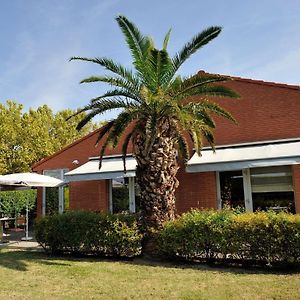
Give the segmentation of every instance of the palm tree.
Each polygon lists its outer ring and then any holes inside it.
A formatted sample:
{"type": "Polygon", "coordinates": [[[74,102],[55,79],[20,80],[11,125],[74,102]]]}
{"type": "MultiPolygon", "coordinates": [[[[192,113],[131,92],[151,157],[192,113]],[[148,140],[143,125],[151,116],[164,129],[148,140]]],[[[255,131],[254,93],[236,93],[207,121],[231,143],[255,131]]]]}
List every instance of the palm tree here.
{"type": "Polygon", "coordinates": [[[182,64],[193,54],[202,47],[218,36],[221,31],[221,27],[210,27],[198,34],[189,42],[172,58],[167,51],[167,47],[170,36],[170,30],[165,36],[162,49],[158,50],[149,36],[142,35],[138,28],[124,16],[118,16],[116,20],[124,35],[132,56],[134,71],[130,70],[108,58],[95,58],[73,57],[69,60],[80,60],[96,63],[108,70],[110,75],[100,76],[93,76],[82,80],[81,83],[101,82],[109,84],[113,87],[102,95],[94,99],[77,113],[88,111],[87,115],[78,125],[79,130],[94,117],[111,110],[121,110],[116,117],[103,126],[99,133],[98,142],[102,142],[100,153],[100,168],[102,158],[108,146],[116,146],[121,140],[124,168],[126,172],[125,158],[129,144],[132,143],[132,150],[137,162],[136,178],[141,190],[141,220],[148,233],[161,227],[165,221],[174,219],[175,213],[175,191],[178,186],[176,175],[179,168],[177,152],[186,163],[189,158],[189,141],[200,156],[203,137],[213,148],[214,142],[213,130],[216,126],[211,114],[216,114],[235,122],[231,114],[222,108],[218,104],[208,100],[207,97],[214,96],[237,98],[237,94],[233,91],[215,83],[229,81],[228,77],[204,73],[204,74],[182,78],[177,73],[182,64]],[[196,103],[188,100],[193,96],[201,96],[196,103]]]}

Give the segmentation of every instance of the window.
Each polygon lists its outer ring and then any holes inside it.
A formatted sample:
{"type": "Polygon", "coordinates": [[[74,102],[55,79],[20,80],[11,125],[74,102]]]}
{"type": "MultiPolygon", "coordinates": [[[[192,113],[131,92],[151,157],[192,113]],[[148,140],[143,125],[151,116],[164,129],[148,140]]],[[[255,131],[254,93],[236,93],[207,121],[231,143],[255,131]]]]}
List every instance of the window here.
{"type": "Polygon", "coordinates": [[[273,167],[265,167],[246,169],[235,171],[219,172],[217,177],[219,182],[217,193],[218,194],[220,208],[227,204],[231,207],[243,207],[248,211],[267,210],[271,209],[277,211],[282,210],[286,210],[295,214],[295,206],[291,166],[275,166],[273,167]]]}
{"type": "Polygon", "coordinates": [[[121,178],[110,179],[110,194],[109,198],[110,202],[110,211],[113,213],[119,213],[126,212],[135,213],[139,208],[139,200],[140,196],[139,189],[136,184],[134,177],[119,177],[121,178]]]}
{"type": "Polygon", "coordinates": [[[227,172],[220,172],[219,176],[220,180],[221,200],[221,207],[224,208],[224,206],[229,206],[233,208],[235,208],[239,207],[244,208],[245,206],[244,198],[243,179],[242,171],[229,171],[227,172]]]}
{"type": "Polygon", "coordinates": [[[129,195],[128,178],[119,178],[117,179],[113,179],[111,180],[112,208],[112,213],[119,213],[129,211],[129,195]]]}
{"type": "MultiPolygon", "coordinates": [[[[50,214],[61,213],[67,209],[69,208],[69,187],[67,186],[62,186],[58,187],[49,187],[43,188],[43,192],[42,211],[43,215],[50,214]]],[[[55,169],[51,170],[44,170],[43,174],[49,176],[59,179],[63,180],[64,178],[64,174],[69,170],[63,169],[55,169]]]]}
{"type": "Polygon", "coordinates": [[[250,173],[251,175],[251,183],[252,193],[253,209],[254,211],[259,210],[266,210],[270,209],[275,210],[286,210],[295,213],[295,207],[292,174],[290,166],[280,166],[278,167],[256,168],[251,169],[250,173]]]}

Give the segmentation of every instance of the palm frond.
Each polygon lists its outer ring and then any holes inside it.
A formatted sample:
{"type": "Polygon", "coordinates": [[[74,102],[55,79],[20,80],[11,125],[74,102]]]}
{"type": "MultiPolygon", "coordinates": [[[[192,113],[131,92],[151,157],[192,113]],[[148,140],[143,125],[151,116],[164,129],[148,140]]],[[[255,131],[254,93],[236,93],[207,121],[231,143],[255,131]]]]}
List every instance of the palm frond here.
{"type": "Polygon", "coordinates": [[[122,159],[123,163],[124,173],[126,173],[126,159],[128,147],[129,144],[131,139],[134,132],[135,131],[131,131],[125,138],[122,146],[122,159]]]}
{"type": "Polygon", "coordinates": [[[190,158],[189,153],[189,147],[186,139],[183,134],[178,134],[177,141],[178,147],[178,151],[185,164],[187,163],[190,158]]]}
{"type": "MultiPolygon", "coordinates": [[[[105,125],[104,126],[99,134],[96,143],[97,144],[102,140],[105,135],[106,137],[106,138],[101,148],[99,158],[99,169],[101,169],[103,157],[107,148],[112,142],[115,137],[116,131],[115,127],[117,122],[118,122],[116,118],[105,125]]],[[[119,134],[123,134],[121,133],[119,132],[119,134]]]]}
{"type": "Polygon", "coordinates": [[[112,144],[113,148],[117,145],[120,138],[130,123],[137,116],[133,113],[123,112],[119,114],[117,118],[112,121],[106,130],[105,134],[104,133],[99,141],[103,138],[106,133],[107,133],[107,136],[105,141],[101,148],[99,160],[99,168],[101,168],[102,162],[103,157],[108,146],[108,145],[112,144]]]}
{"type": "Polygon", "coordinates": [[[172,83],[170,87],[170,91],[174,97],[183,94],[187,95],[189,91],[199,87],[204,86],[208,84],[219,82],[223,82],[231,80],[230,77],[223,76],[219,75],[207,74],[205,74],[201,76],[197,75],[182,79],[183,80],[179,83],[178,78],[177,81],[172,83]]]}
{"type": "Polygon", "coordinates": [[[76,113],[77,114],[81,113],[82,112],[92,110],[78,123],[77,128],[79,130],[84,126],[92,119],[97,115],[100,115],[108,111],[110,111],[116,109],[127,109],[131,107],[136,107],[131,103],[127,103],[123,101],[115,99],[103,99],[100,101],[95,101],[86,106],[76,113]]]}
{"type": "Polygon", "coordinates": [[[200,156],[201,154],[201,150],[203,145],[202,142],[201,130],[200,128],[195,126],[191,131],[191,135],[193,142],[196,153],[200,156]]]}
{"type": "Polygon", "coordinates": [[[103,157],[107,148],[109,144],[109,134],[107,138],[106,136],[106,139],[103,144],[100,151],[99,160],[99,169],[101,169],[102,165],[103,157]]]}
{"type": "Polygon", "coordinates": [[[93,110],[93,111],[89,113],[77,124],[76,129],[79,130],[80,130],[89,122],[97,115],[98,115],[98,110],[93,110]]]}
{"type": "Polygon", "coordinates": [[[166,52],[168,45],[172,29],[170,28],[166,35],[165,36],[163,43],[163,50],[165,50],[166,52]]]}
{"type": "Polygon", "coordinates": [[[124,16],[118,16],[116,19],[125,37],[126,42],[130,49],[134,60],[134,63],[138,70],[142,66],[145,61],[148,54],[148,51],[150,47],[153,42],[149,37],[145,36],[143,36],[137,27],[124,16]]]}
{"type": "Polygon", "coordinates": [[[155,141],[155,139],[157,135],[157,128],[158,122],[156,114],[153,114],[151,117],[150,115],[146,122],[145,129],[146,135],[146,139],[144,148],[143,153],[144,151],[145,156],[149,156],[148,155],[155,141]]]}
{"type": "Polygon", "coordinates": [[[212,112],[229,120],[236,124],[237,124],[237,122],[235,118],[233,117],[231,113],[223,108],[218,104],[211,101],[206,100],[201,102],[192,104],[194,108],[194,112],[197,113],[201,113],[203,110],[212,112]]]}
{"type": "Polygon", "coordinates": [[[99,143],[102,139],[111,129],[114,126],[115,120],[112,120],[106,123],[106,124],[102,126],[99,132],[99,134],[96,141],[96,145],[100,144],[99,143]]]}
{"type": "Polygon", "coordinates": [[[240,98],[239,94],[227,87],[218,85],[212,85],[210,86],[205,86],[195,89],[195,94],[209,96],[223,97],[234,98],[240,98]]]}
{"type": "Polygon", "coordinates": [[[136,132],[137,129],[139,125],[138,121],[127,135],[124,140],[123,144],[122,145],[122,156],[124,171],[125,174],[126,172],[126,160],[127,152],[129,144],[132,139],[132,138],[136,132]]]}
{"type": "Polygon", "coordinates": [[[77,57],[73,57],[69,60],[80,60],[92,62],[98,64],[102,66],[106,69],[110,71],[128,81],[138,87],[139,86],[139,82],[138,78],[135,77],[131,70],[129,70],[120,64],[115,62],[111,59],[107,58],[97,58],[99,57],[91,58],[77,57]]]}
{"type": "Polygon", "coordinates": [[[209,114],[207,110],[203,110],[199,111],[195,111],[193,112],[196,119],[201,120],[202,120],[202,122],[211,128],[215,128],[216,126],[214,121],[210,115],[209,114]]]}
{"type": "Polygon", "coordinates": [[[167,52],[164,50],[151,49],[148,60],[149,64],[148,65],[148,69],[146,85],[151,89],[153,93],[157,93],[159,89],[164,87],[167,82],[168,85],[169,83],[168,81],[166,82],[165,79],[167,76],[172,67],[172,64],[167,52]]]}
{"type": "Polygon", "coordinates": [[[141,99],[136,96],[136,94],[133,94],[133,93],[121,88],[122,89],[116,89],[109,91],[98,97],[92,98],[90,102],[92,103],[97,102],[103,99],[110,97],[116,97],[121,98],[125,97],[126,101],[131,100],[133,100],[139,103],[141,102],[141,99]]]}
{"type": "MultiPolygon", "coordinates": [[[[134,94],[138,96],[139,94],[139,88],[128,81],[121,78],[110,76],[91,76],[91,77],[81,80],[80,83],[102,82],[105,83],[109,84],[112,86],[119,87],[124,89],[128,91],[128,93],[134,94]]],[[[136,99],[138,98],[137,96],[136,99]]]]}
{"type": "Polygon", "coordinates": [[[113,147],[116,147],[120,138],[124,132],[124,131],[129,125],[133,120],[137,118],[137,111],[135,110],[127,111],[129,110],[122,112],[121,112],[115,120],[114,126],[113,127],[110,133],[109,139],[112,144],[113,147]]]}
{"type": "Polygon", "coordinates": [[[213,132],[208,128],[207,127],[203,127],[201,131],[202,131],[202,133],[203,137],[207,140],[209,144],[212,148],[215,153],[215,140],[213,132]]]}
{"type": "Polygon", "coordinates": [[[178,52],[173,59],[173,66],[174,64],[173,74],[175,74],[182,64],[193,54],[202,47],[208,43],[219,35],[221,31],[221,27],[213,26],[215,27],[210,27],[205,30],[204,30],[195,36],[193,38],[191,41],[185,44],[181,51],[178,52]]]}

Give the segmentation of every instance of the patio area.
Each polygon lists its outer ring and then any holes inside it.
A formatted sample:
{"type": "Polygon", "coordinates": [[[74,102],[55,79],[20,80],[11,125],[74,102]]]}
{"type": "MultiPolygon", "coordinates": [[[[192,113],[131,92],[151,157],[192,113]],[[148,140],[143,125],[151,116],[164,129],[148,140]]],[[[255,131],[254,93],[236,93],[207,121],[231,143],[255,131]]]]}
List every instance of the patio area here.
{"type": "Polygon", "coordinates": [[[38,251],[42,250],[42,249],[35,240],[33,232],[29,231],[29,237],[33,237],[32,238],[31,240],[23,240],[21,239],[25,237],[25,231],[15,231],[11,229],[10,229],[5,232],[5,233],[1,242],[0,240],[0,249],[5,249],[26,250],[33,250],[38,251]]]}

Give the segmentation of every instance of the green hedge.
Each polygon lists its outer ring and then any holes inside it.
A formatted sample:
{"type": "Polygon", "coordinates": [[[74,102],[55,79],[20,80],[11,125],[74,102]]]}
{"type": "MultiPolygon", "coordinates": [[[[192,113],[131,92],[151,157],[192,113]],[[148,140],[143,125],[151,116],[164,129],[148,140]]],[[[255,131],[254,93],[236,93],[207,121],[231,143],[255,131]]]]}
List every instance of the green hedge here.
{"type": "Polygon", "coordinates": [[[141,254],[141,246],[142,236],[139,231],[136,220],[133,216],[125,215],[100,214],[91,212],[78,211],[76,212],[68,212],[64,214],[48,216],[38,219],[35,224],[35,236],[39,244],[47,251],[53,253],[69,253],[74,254],[125,257],[133,257],[141,254]]]}
{"type": "Polygon", "coordinates": [[[265,264],[270,265],[296,263],[300,263],[300,215],[293,215],[286,213],[263,212],[251,213],[236,213],[232,211],[199,211],[195,210],[183,215],[175,221],[167,223],[162,231],[158,234],[158,247],[162,254],[169,257],[190,260],[199,260],[229,262],[240,262],[244,264],[265,264]]]}

